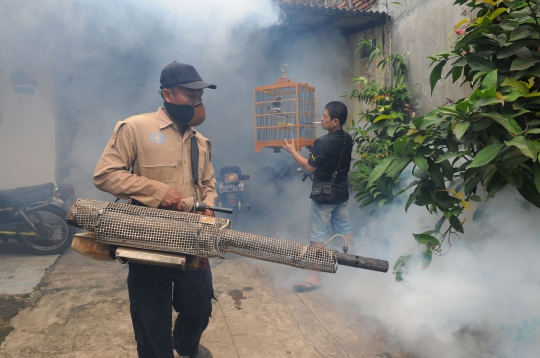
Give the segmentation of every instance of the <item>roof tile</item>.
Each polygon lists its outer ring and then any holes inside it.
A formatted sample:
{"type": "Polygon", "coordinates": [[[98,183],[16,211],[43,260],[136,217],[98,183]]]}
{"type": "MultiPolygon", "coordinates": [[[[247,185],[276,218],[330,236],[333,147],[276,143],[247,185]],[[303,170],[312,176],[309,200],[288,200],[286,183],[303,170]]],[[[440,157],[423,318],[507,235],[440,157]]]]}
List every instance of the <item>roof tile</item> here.
{"type": "Polygon", "coordinates": [[[296,5],[309,5],[313,7],[319,7],[336,9],[353,10],[367,10],[374,6],[377,2],[377,0],[280,0],[284,3],[296,5]]]}

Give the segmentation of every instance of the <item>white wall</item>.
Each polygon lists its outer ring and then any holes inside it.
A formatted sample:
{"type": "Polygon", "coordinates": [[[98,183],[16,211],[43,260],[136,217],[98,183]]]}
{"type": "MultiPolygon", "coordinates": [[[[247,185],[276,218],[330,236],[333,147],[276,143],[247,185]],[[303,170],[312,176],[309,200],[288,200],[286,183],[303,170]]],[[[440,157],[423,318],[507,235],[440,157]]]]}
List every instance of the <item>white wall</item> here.
{"type": "Polygon", "coordinates": [[[55,116],[51,80],[41,71],[35,71],[31,68],[18,68],[3,66],[0,69],[0,189],[8,189],[17,187],[42,184],[48,182],[55,182],[55,116]]]}
{"type": "MultiPolygon", "coordinates": [[[[453,84],[451,77],[443,84],[439,82],[431,95],[429,78],[432,67],[430,67],[431,61],[428,56],[441,52],[449,51],[456,38],[455,34],[448,43],[447,38],[452,32],[454,26],[462,19],[470,16],[470,11],[465,7],[453,6],[453,1],[443,0],[402,0],[400,6],[389,1],[389,13],[392,21],[391,32],[391,52],[397,54],[408,53],[409,80],[411,85],[418,84],[415,95],[418,105],[416,109],[418,114],[422,115],[442,105],[446,97],[455,101],[469,94],[468,85],[461,87],[459,81],[453,84]]],[[[379,7],[372,10],[387,11],[381,4],[385,1],[379,1],[379,7]]],[[[443,71],[443,77],[448,72],[448,64],[443,71]]]]}

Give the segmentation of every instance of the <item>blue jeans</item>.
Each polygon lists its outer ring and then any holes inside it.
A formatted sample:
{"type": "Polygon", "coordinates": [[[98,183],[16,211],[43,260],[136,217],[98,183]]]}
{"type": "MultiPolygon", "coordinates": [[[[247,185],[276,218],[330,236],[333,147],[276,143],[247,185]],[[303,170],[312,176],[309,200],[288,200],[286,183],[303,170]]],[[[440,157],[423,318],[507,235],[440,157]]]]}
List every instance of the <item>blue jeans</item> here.
{"type": "Polygon", "coordinates": [[[348,201],[336,205],[322,204],[312,200],[309,229],[309,238],[311,242],[323,242],[329,239],[328,230],[328,226],[331,226],[334,234],[346,235],[353,234],[350,225],[348,211],[348,201]]]}

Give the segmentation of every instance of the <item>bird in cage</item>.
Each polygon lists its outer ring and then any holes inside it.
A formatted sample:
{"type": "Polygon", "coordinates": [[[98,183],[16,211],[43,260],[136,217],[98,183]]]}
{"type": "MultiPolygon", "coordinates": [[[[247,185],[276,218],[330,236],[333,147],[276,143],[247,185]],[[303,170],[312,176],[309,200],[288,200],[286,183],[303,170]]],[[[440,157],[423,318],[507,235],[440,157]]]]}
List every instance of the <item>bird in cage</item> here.
{"type": "Polygon", "coordinates": [[[271,113],[281,113],[281,98],[279,95],[275,100],[275,101],[270,104],[272,105],[268,107],[268,109],[270,112],[271,113]]]}

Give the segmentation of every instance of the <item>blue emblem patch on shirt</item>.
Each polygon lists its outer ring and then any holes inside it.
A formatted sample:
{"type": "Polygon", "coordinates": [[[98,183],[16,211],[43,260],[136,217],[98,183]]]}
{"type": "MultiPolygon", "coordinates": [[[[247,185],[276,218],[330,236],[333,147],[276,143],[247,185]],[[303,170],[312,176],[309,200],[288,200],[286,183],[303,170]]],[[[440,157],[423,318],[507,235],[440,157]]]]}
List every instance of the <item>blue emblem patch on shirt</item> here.
{"type": "Polygon", "coordinates": [[[163,133],[161,132],[154,132],[150,134],[150,139],[153,143],[160,144],[164,143],[166,139],[163,133]]]}

